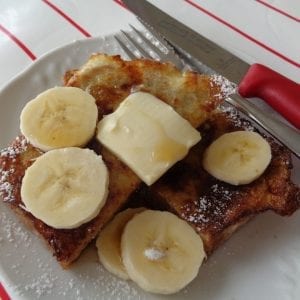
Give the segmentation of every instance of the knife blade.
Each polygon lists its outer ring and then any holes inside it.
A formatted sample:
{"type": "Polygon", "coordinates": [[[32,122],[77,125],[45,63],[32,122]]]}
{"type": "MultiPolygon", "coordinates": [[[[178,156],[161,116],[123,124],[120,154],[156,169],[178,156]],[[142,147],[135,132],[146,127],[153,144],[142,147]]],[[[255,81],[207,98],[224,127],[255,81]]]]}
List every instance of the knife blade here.
{"type": "Polygon", "coordinates": [[[278,73],[266,67],[259,64],[255,64],[251,66],[228,51],[222,48],[164,12],[145,0],[123,0],[123,3],[136,15],[152,27],[170,42],[175,48],[180,49],[187,53],[195,59],[211,68],[217,73],[222,75],[232,82],[239,84],[239,92],[242,97],[257,97],[262,99],[280,113],[296,127],[300,129],[300,85],[278,73]]]}

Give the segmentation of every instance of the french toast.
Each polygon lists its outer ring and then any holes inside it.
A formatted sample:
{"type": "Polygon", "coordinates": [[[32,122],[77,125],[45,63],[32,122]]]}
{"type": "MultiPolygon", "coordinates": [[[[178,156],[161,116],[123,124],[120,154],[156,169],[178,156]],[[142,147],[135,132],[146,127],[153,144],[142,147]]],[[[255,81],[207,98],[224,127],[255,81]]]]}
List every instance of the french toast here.
{"type": "Polygon", "coordinates": [[[269,210],[281,215],[290,215],[300,207],[300,188],[291,182],[291,174],[292,164],[290,151],[285,147],[268,138],[272,152],[272,159],[267,169],[257,180],[245,185],[235,186],[218,180],[206,172],[202,166],[203,152],[217,138],[223,134],[234,131],[253,129],[250,123],[231,113],[217,112],[199,128],[203,140],[190,150],[189,154],[149,188],[145,187],[141,188],[132,197],[133,202],[143,198],[143,205],[170,211],[187,221],[199,234],[203,240],[205,249],[208,256],[223,242],[227,239],[242,225],[259,213],[269,210]]]}
{"type": "MultiPolygon", "coordinates": [[[[191,72],[182,73],[170,64],[146,60],[124,61],[118,56],[110,56],[103,54],[94,54],[81,69],[67,72],[64,77],[64,85],[69,86],[79,87],[87,91],[95,97],[99,113],[99,120],[105,115],[114,111],[123,100],[131,93],[136,90],[146,91],[154,95],[170,105],[195,127],[200,126],[223,99],[221,85],[211,76],[201,75],[191,72]]],[[[18,136],[9,147],[1,151],[0,160],[0,193],[4,201],[29,225],[35,229],[46,242],[56,258],[65,269],[79,256],[82,251],[101,229],[124,205],[132,192],[136,190],[141,183],[140,179],[123,163],[114,155],[106,149],[101,147],[94,137],[88,146],[103,157],[109,171],[109,194],[105,205],[94,219],[74,229],[55,229],[47,225],[27,211],[21,199],[20,192],[23,177],[26,170],[38,156],[42,155],[43,152],[29,144],[23,136],[18,136]]]]}

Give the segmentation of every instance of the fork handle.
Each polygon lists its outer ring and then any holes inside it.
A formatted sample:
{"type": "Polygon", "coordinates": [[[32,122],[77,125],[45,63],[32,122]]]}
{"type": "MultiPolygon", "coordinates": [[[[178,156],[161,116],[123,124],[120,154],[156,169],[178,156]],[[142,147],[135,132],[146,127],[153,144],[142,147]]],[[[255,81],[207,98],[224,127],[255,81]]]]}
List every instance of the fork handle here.
{"type": "Polygon", "coordinates": [[[262,99],[266,102],[293,124],[296,128],[300,129],[300,85],[276,72],[260,64],[253,64],[249,69],[239,85],[239,92],[241,96],[249,98],[252,97],[258,97],[262,99]]]}
{"type": "Polygon", "coordinates": [[[299,159],[300,157],[300,132],[296,129],[289,126],[269,116],[264,112],[263,112],[258,108],[250,102],[247,101],[238,94],[234,94],[225,100],[240,110],[264,128],[265,130],[291,150],[299,159]]]}

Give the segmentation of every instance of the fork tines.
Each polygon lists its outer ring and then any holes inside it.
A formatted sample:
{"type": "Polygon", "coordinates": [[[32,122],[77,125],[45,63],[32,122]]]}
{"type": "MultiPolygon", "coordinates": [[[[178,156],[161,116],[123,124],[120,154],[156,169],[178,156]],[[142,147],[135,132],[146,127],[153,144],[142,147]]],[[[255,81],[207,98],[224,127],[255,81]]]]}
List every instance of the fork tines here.
{"type": "MultiPolygon", "coordinates": [[[[115,38],[119,45],[124,51],[130,59],[135,59],[143,57],[157,59],[164,62],[172,62],[179,70],[192,69],[196,68],[194,62],[191,67],[189,58],[184,56],[184,60],[181,60],[174,50],[151,26],[140,20],[147,30],[142,32],[130,25],[132,31],[129,33],[121,30],[120,37],[116,36],[115,38]]],[[[300,143],[298,130],[294,129],[278,120],[273,118],[262,111],[250,102],[244,101],[240,97],[239,95],[235,94],[225,100],[258,124],[279,141],[285,145],[300,159],[300,143]]],[[[212,74],[210,69],[203,65],[199,66],[197,61],[196,70],[206,70],[202,73],[212,74]]]]}
{"type": "Polygon", "coordinates": [[[130,25],[132,31],[129,33],[122,30],[118,36],[114,36],[119,45],[130,59],[134,59],[143,57],[146,58],[172,62],[177,68],[182,69],[183,67],[183,63],[179,57],[177,57],[173,50],[162,39],[155,35],[151,33],[147,32],[142,32],[135,28],[134,26],[130,25]]]}

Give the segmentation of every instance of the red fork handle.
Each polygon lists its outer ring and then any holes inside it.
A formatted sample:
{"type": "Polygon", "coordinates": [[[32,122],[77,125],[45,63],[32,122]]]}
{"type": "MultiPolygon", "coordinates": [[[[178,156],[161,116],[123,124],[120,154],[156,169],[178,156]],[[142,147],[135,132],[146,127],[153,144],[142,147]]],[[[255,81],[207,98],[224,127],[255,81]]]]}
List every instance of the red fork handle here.
{"type": "Polygon", "coordinates": [[[253,64],[249,69],[239,85],[238,91],[241,96],[249,98],[254,97],[258,97],[262,99],[266,102],[282,115],[296,127],[300,130],[300,85],[293,81],[276,72],[271,69],[259,64],[253,64]]]}

